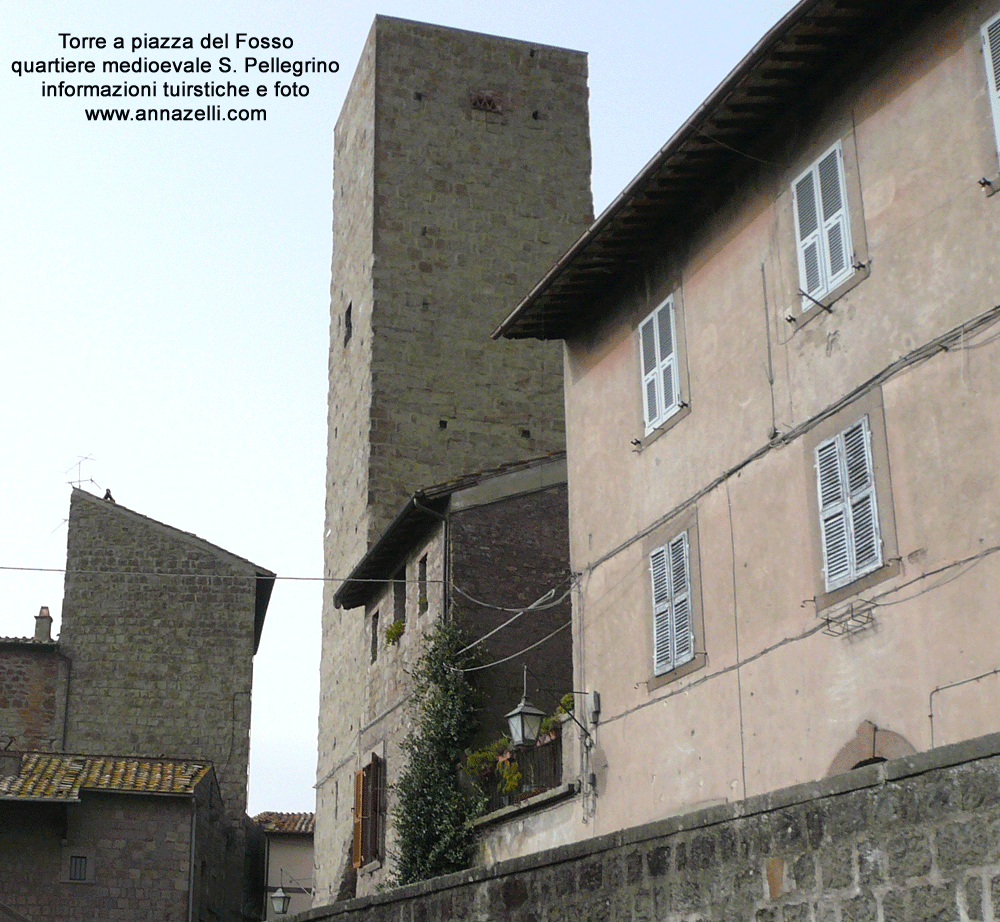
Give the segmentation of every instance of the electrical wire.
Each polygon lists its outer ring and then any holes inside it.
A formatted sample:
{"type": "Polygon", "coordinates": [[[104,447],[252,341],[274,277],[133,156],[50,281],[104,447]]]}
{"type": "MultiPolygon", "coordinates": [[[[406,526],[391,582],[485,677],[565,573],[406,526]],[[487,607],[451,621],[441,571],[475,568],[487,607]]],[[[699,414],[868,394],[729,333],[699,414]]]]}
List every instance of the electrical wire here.
{"type": "MultiPolygon", "coordinates": [[[[456,585],[450,587],[457,593],[461,595],[468,600],[479,606],[503,612],[514,613],[522,613],[526,610],[524,607],[516,608],[500,606],[484,602],[475,598],[470,594],[456,585]]],[[[565,598],[569,594],[571,590],[567,590],[560,598],[547,604],[541,604],[533,603],[526,607],[534,610],[546,610],[558,606],[565,598]]],[[[541,598],[549,598],[555,593],[556,589],[552,588],[541,598]]]]}
{"type": "Polygon", "coordinates": [[[488,664],[462,669],[455,669],[455,671],[465,673],[475,672],[490,668],[507,662],[521,656],[546,642],[554,636],[572,625],[572,621],[568,621],[538,641],[519,651],[504,658],[488,664]]]}
{"type": "Polygon", "coordinates": [[[551,589],[534,603],[519,611],[512,617],[459,651],[457,655],[462,655],[477,646],[517,620],[528,611],[538,611],[547,609],[562,602],[570,594],[571,590],[567,590],[557,601],[547,605],[540,604],[554,595],[556,589],[551,589]]]}

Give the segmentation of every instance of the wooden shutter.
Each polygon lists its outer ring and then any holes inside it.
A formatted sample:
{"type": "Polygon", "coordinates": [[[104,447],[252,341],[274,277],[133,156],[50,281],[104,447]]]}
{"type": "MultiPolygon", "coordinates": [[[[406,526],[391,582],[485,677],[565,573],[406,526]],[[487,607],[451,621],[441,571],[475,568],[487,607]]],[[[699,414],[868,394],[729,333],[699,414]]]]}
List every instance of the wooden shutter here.
{"type": "Polygon", "coordinates": [[[652,585],[653,611],[653,646],[654,674],[659,675],[670,670],[672,661],[672,650],[670,634],[670,595],[667,550],[664,546],[652,552],[650,556],[650,566],[652,585]]]}
{"type": "Polygon", "coordinates": [[[825,583],[827,592],[844,585],[882,565],[882,556],[868,416],[864,416],[848,429],[817,447],[816,452],[817,483],[824,562],[825,583]]]}
{"type": "Polygon", "coordinates": [[[674,408],[678,400],[676,381],[676,343],[673,299],[669,298],[657,311],[657,333],[659,352],[659,375],[661,386],[661,404],[663,411],[661,415],[664,420],[674,408]]]}
{"type": "Polygon", "coordinates": [[[354,868],[360,868],[363,863],[363,805],[364,775],[363,770],[355,772],[354,808],[353,815],[353,836],[352,863],[354,868]]]}
{"type": "Polygon", "coordinates": [[[997,15],[983,25],[982,30],[984,56],[987,72],[987,81],[994,125],[994,129],[998,152],[1000,152],[1000,15],[997,15]]]}
{"type": "Polygon", "coordinates": [[[378,859],[380,855],[380,823],[382,811],[383,767],[383,760],[373,754],[370,764],[366,767],[367,779],[367,799],[365,839],[365,857],[366,863],[378,859]]]}

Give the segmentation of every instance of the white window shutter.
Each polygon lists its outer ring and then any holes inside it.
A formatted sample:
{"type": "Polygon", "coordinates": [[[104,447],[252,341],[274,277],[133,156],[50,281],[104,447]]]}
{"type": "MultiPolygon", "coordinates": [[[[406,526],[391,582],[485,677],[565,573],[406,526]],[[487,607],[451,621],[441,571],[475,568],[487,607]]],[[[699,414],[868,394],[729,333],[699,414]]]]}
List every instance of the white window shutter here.
{"type": "Polygon", "coordinates": [[[983,25],[982,30],[984,58],[987,71],[987,81],[994,125],[994,130],[998,152],[1000,152],[1000,15],[997,15],[983,25]]]}
{"type": "Polygon", "coordinates": [[[687,532],[683,532],[669,544],[672,604],[672,628],[674,652],[673,669],[691,660],[694,654],[694,641],[691,608],[690,570],[687,532]]]}
{"type": "Polygon", "coordinates": [[[824,282],[822,263],[820,232],[814,171],[811,169],[793,185],[794,210],[796,219],[800,278],[804,292],[815,297],[823,292],[824,282]]]}
{"type": "Polygon", "coordinates": [[[853,566],[855,576],[860,576],[882,565],[881,541],[879,530],[869,421],[866,415],[844,433],[844,450],[847,485],[850,494],[854,557],[853,566]]]}
{"type": "Polygon", "coordinates": [[[658,368],[655,321],[655,315],[648,318],[640,327],[640,345],[642,369],[644,418],[647,431],[654,426],[660,417],[657,378],[658,368]]]}
{"type": "MultiPolygon", "coordinates": [[[[793,209],[795,218],[801,290],[812,298],[819,299],[853,274],[853,254],[844,170],[842,145],[838,142],[793,183],[793,209]]],[[[804,305],[811,307],[812,301],[805,297],[804,305]]]]}
{"type": "Polygon", "coordinates": [[[668,565],[666,548],[661,547],[650,554],[650,568],[652,584],[653,612],[653,648],[654,674],[659,675],[671,669],[672,653],[670,634],[670,594],[668,565]]]}
{"type": "Polygon", "coordinates": [[[871,437],[868,417],[864,416],[856,423],[833,438],[819,445],[816,450],[817,484],[826,590],[830,592],[883,565],[871,446],[871,437]]]}
{"type": "Polygon", "coordinates": [[[680,402],[676,349],[676,325],[674,313],[673,298],[669,297],[642,323],[639,328],[643,395],[644,420],[647,434],[663,422],[678,408],[680,402]]]}

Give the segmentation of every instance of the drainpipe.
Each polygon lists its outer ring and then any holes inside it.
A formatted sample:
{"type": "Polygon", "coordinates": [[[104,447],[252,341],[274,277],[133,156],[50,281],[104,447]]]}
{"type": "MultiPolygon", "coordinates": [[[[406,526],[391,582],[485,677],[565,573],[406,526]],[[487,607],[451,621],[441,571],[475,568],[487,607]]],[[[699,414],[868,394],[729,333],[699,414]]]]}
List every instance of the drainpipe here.
{"type": "Polygon", "coordinates": [[[194,897],[196,866],[196,833],[197,801],[196,797],[192,796],[191,801],[191,821],[189,857],[189,884],[188,907],[188,922],[194,922],[194,897]]]}

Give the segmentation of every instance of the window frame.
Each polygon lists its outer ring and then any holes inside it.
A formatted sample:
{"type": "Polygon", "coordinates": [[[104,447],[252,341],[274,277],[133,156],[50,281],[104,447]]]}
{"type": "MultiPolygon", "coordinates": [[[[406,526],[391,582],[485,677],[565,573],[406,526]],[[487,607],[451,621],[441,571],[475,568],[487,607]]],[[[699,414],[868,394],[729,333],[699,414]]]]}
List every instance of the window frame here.
{"type": "MultiPolygon", "coordinates": [[[[656,529],[644,539],[642,549],[644,557],[645,611],[649,620],[643,630],[646,640],[646,662],[650,671],[646,683],[647,691],[651,692],[704,667],[707,662],[702,596],[697,509],[692,508],[656,529]],[[656,637],[658,608],[656,587],[653,569],[653,556],[659,552],[667,551],[675,542],[683,542],[686,556],[689,648],[682,656],[675,656],[673,646],[669,660],[658,662],[656,637]]],[[[673,601],[677,601],[679,594],[673,593],[673,601]]]]}
{"type": "Polygon", "coordinates": [[[352,851],[352,867],[359,869],[373,863],[381,863],[383,856],[382,842],[384,830],[385,760],[371,752],[370,761],[355,773],[355,790],[352,851]]]}
{"type": "Polygon", "coordinates": [[[649,436],[662,427],[685,406],[682,394],[677,309],[675,301],[675,293],[671,293],[640,321],[637,328],[641,393],[642,416],[645,436],[649,436]],[[667,355],[663,355],[662,333],[663,327],[659,320],[665,313],[669,321],[670,349],[667,355]],[[669,405],[664,392],[664,376],[668,368],[672,393],[669,405]],[[656,402],[655,412],[650,411],[650,384],[653,388],[653,397],[656,402]],[[647,357],[652,357],[652,366],[647,361],[647,357]]]}
{"type": "Polygon", "coordinates": [[[823,572],[826,592],[833,592],[880,568],[883,564],[883,548],[879,521],[876,484],[871,441],[871,426],[868,414],[863,414],[858,420],[832,437],[821,442],[814,450],[821,545],[823,549],[823,572]]]}
{"type": "Polygon", "coordinates": [[[649,566],[652,592],[653,672],[656,678],[685,665],[694,658],[695,642],[691,611],[692,603],[691,569],[689,559],[689,538],[687,530],[683,530],[666,544],[655,549],[649,555],[649,566]]]}
{"type": "Polygon", "coordinates": [[[889,455],[882,390],[876,387],[816,426],[803,438],[803,456],[806,492],[802,498],[806,505],[813,564],[814,598],[817,613],[855,597],[861,592],[898,575],[901,571],[894,507],[889,455]],[[828,588],[825,571],[826,563],[823,545],[816,452],[819,447],[854,426],[864,415],[868,418],[869,448],[881,547],[881,564],[855,574],[853,579],[828,588]]]}
{"type": "Polygon", "coordinates": [[[839,139],[816,159],[791,183],[792,203],[799,285],[799,290],[805,293],[801,298],[803,311],[808,310],[850,279],[856,271],[852,229],[850,199],[846,175],[843,142],[839,139]],[[804,233],[802,221],[808,199],[802,195],[807,179],[811,187],[813,224],[808,232],[804,233]],[[814,246],[818,257],[816,262],[817,284],[811,288],[809,279],[808,250],[814,246]],[[839,236],[838,244],[843,265],[835,270],[831,242],[835,230],[839,236]],[[825,190],[836,192],[840,204],[827,215],[825,190]],[[832,162],[836,172],[832,175],[825,165],[832,162]],[[835,179],[836,190],[831,190],[831,181],[835,179]]]}

